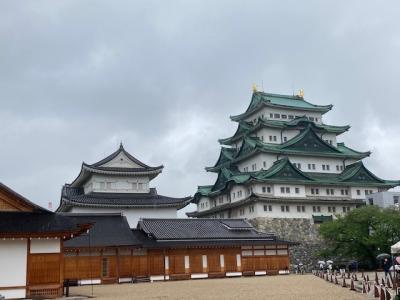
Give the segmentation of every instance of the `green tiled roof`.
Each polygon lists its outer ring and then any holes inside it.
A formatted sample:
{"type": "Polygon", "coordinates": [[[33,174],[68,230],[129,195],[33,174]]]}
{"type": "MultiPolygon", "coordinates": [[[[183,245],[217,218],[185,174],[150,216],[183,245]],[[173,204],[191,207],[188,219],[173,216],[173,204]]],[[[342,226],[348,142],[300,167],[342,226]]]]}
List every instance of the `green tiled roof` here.
{"type": "Polygon", "coordinates": [[[265,143],[256,138],[249,137],[245,137],[242,145],[232,162],[236,162],[246,158],[258,152],[272,153],[276,153],[288,155],[304,155],[326,157],[335,157],[359,159],[365,158],[370,155],[370,152],[360,152],[347,147],[342,143],[338,143],[337,148],[326,142],[317,135],[313,128],[310,125],[296,136],[283,144],[277,144],[265,143]]]}
{"type": "Polygon", "coordinates": [[[209,171],[213,171],[218,168],[218,169],[223,166],[228,165],[230,164],[236,153],[236,149],[233,148],[221,147],[220,155],[217,161],[213,167],[207,167],[206,170],[209,171]]]}
{"type": "Polygon", "coordinates": [[[262,107],[265,106],[279,107],[295,109],[310,111],[317,111],[323,113],[327,112],[332,109],[332,105],[327,105],[323,106],[310,103],[304,100],[304,98],[297,96],[275,94],[262,92],[257,91],[253,93],[252,98],[250,104],[245,113],[235,116],[231,116],[231,119],[235,121],[239,121],[257,111],[262,107]]]}
{"type": "Polygon", "coordinates": [[[302,171],[297,168],[286,157],[277,161],[267,170],[262,170],[255,172],[239,172],[238,170],[222,168],[219,173],[218,179],[212,188],[207,190],[210,193],[201,193],[202,196],[211,195],[217,195],[227,187],[229,183],[245,184],[251,181],[270,183],[284,183],[297,184],[337,186],[355,186],[378,187],[393,187],[399,185],[400,181],[384,180],[377,177],[364,166],[362,162],[358,162],[347,166],[344,171],[340,174],[307,173],[302,171]]]}
{"type": "Polygon", "coordinates": [[[313,126],[313,129],[318,132],[323,132],[334,133],[338,135],[348,130],[351,126],[337,126],[322,124],[318,124],[313,122],[309,120],[305,117],[298,117],[294,119],[289,121],[284,121],[270,120],[259,118],[257,123],[255,125],[253,122],[239,121],[238,128],[235,133],[232,137],[219,140],[220,144],[231,145],[235,141],[242,139],[246,135],[250,135],[258,130],[262,128],[268,128],[291,129],[302,129],[310,125],[313,126]]]}

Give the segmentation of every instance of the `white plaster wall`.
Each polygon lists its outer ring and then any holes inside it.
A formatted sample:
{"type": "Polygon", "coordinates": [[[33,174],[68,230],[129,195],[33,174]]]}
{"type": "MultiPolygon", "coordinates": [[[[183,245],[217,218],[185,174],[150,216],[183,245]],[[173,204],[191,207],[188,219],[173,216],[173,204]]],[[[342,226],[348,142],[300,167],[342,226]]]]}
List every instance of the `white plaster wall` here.
{"type": "Polygon", "coordinates": [[[85,193],[95,192],[128,193],[149,193],[149,177],[145,176],[130,177],[118,176],[113,176],[97,175],[97,174],[92,176],[90,180],[85,184],[84,189],[85,193]],[[110,183],[111,187],[108,187],[107,183],[110,183]],[[102,181],[105,184],[102,188],[102,181]],[[142,189],[139,189],[141,183],[142,189]]]}
{"type": "Polygon", "coordinates": [[[30,253],[34,254],[35,253],[60,253],[60,249],[61,247],[59,238],[54,239],[54,238],[45,239],[41,238],[41,239],[40,239],[35,238],[31,239],[30,253]]]}
{"type": "Polygon", "coordinates": [[[254,120],[259,118],[259,117],[267,119],[274,120],[289,121],[289,119],[276,118],[272,117],[271,119],[270,114],[278,114],[282,115],[283,114],[289,115],[300,116],[298,117],[304,116],[317,118],[319,120],[315,122],[317,123],[321,123],[322,121],[322,117],[321,113],[315,112],[306,111],[299,109],[284,109],[269,107],[265,107],[247,118],[244,120],[254,122],[254,120]]]}
{"type": "MultiPolygon", "coordinates": [[[[290,161],[293,163],[300,163],[301,165],[301,170],[307,172],[331,173],[335,173],[337,174],[342,172],[341,170],[337,171],[336,165],[342,166],[343,164],[343,159],[335,158],[330,158],[306,156],[289,156],[290,161]],[[331,167],[329,171],[325,170],[322,169],[322,164],[327,164],[331,167]],[[308,168],[308,164],[315,164],[316,168],[315,170],[309,170],[308,168]]],[[[346,160],[344,165],[348,165],[354,162],[354,160],[346,160]]]]}
{"type": "Polygon", "coordinates": [[[247,189],[249,189],[245,186],[241,185],[233,185],[231,189],[230,188],[231,198],[231,202],[236,202],[244,199],[247,197],[248,197],[247,189]],[[238,196],[238,192],[241,191],[241,196],[238,196]]]}
{"type": "MultiPolygon", "coordinates": [[[[332,174],[336,173],[337,174],[342,172],[342,170],[337,171],[336,165],[340,166],[339,167],[343,165],[343,159],[336,158],[322,157],[303,156],[295,155],[290,155],[289,158],[292,163],[301,163],[301,170],[307,172],[332,173],[332,174]],[[315,164],[316,168],[315,170],[308,170],[308,164],[315,164]],[[327,163],[330,167],[329,171],[321,169],[323,164],[327,165],[327,163]]],[[[239,170],[243,172],[245,167],[247,167],[249,172],[252,172],[252,165],[255,164],[256,166],[256,172],[262,169],[269,169],[277,159],[277,155],[266,153],[259,153],[239,162],[237,166],[238,166],[239,170]],[[266,163],[266,167],[264,167],[264,160],[266,163]]],[[[346,160],[345,163],[346,166],[355,162],[355,160],[346,160]]]]}
{"type": "Polygon", "coordinates": [[[336,147],[337,145],[337,143],[336,134],[332,133],[325,133],[323,134],[319,134],[320,137],[325,141],[332,141],[332,145],[336,147]]]}
{"type": "Polygon", "coordinates": [[[129,168],[143,168],[143,167],[130,160],[122,151],[121,153],[117,155],[114,159],[102,165],[102,166],[106,167],[110,167],[129,168]]]}
{"type": "Polygon", "coordinates": [[[366,198],[366,204],[369,205],[369,203],[368,199],[373,199],[373,204],[384,208],[392,207],[395,205],[394,200],[394,196],[400,197],[400,192],[390,192],[384,191],[386,192],[378,192],[371,195],[367,195],[366,198]]]}
{"type": "Polygon", "coordinates": [[[351,187],[350,192],[351,198],[354,199],[364,199],[369,197],[370,196],[365,194],[366,189],[368,191],[372,190],[372,193],[377,193],[378,191],[378,189],[377,188],[373,188],[369,187],[368,188],[362,187],[351,187]],[[357,190],[360,190],[360,195],[358,195],[357,190]]]}
{"type": "Polygon", "coordinates": [[[26,297],[26,290],[24,289],[11,289],[9,290],[2,290],[0,291],[0,295],[4,296],[6,300],[7,299],[21,299],[26,297]]]}
{"type": "Polygon", "coordinates": [[[277,155],[265,153],[260,153],[241,161],[237,165],[237,166],[241,172],[243,172],[245,167],[248,167],[248,171],[250,172],[254,171],[252,169],[252,165],[256,163],[256,171],[263,169],[269,169],[277,159],[277,155]],[[264,167],[264,160],[266,163],[266,167],[264,167]]]}
{"type": "MultiPolygon", "coordinates": [[[[0,240],[0,287],[7,287],[26,286],[27,255],[27,239],[19,240],[0,240]]],[[[0,293],[9,298],[25,298],[25,289],[23,292],[20,290],[8,290],[6,295],[5,291],[0,291],[0,293]]]]}
{"type": "Polygon", "coordinates": [[[210,207],[210,199],[207,197],[201,197],[199,200],[198,207],[198,211],[202,211],[210,209],[211,205],[210,207]]]}
{"type": "Polygon", "coordinates": [[[285,197],[296,198],[300,197],[304,198],[306,196],[305,191],[305,186],[303,185],[297,185],[281,184],[278,184],[274,185],[274,195],[280,197],[285,197]],[[286,193],[286,187],[289,187],[290,191],[290,193],[286,193]],[[295,193],[295,189],[297,188],[299,189],[299,193],[297,194],[295,193]],[[285,190],[285,191],[283,194],[281,191],[282,186],[285,190]]]}
{"type": "Polygon", "coordinates": [[[247,218],[249,219],[258,217],[281,218],[304,218],[311,219],[313,215],[321,215],[328,216],[343,215],[343,206],[348,206],[352,209],[354,209],[356,205],[328,204],[330,205],[317,204],[311,205],[313,204],[291,203],[293,202],[288,203],[283,201],[280,203],[261,203],[251,204],[255,206],[254,213],[251,213],[248,208],[248,206],[240,207],[244,209],[244,215],[240,215],[240,208],[236,208],[232,210],[231,215],[232,218],[247,218]],[[289,212],[281,212],[281,206],[289,205],[289,212]],[[272,205],[272,211],[264,211],[264,205],[272,205]],[[297,212],[297,206],[305,206],[305,212],[297,212]],[[334,213],[328,211],[328,206],[333,206],[336,208],[336,212],[334,213]],[[313,206],[320,206],[321,210],[320,212],[313,212],[313,206]]]}
{"type": "Polygon", "coordinates": [[[113,208],[95,208],[77,207],[73,207],[71,212],[76,213],[121,213],[126,217],[131,228],[136,228],[138,222],[140,218],[177,218],[177,212],[176,208],[126,208],[117,209],[113,208]]]}

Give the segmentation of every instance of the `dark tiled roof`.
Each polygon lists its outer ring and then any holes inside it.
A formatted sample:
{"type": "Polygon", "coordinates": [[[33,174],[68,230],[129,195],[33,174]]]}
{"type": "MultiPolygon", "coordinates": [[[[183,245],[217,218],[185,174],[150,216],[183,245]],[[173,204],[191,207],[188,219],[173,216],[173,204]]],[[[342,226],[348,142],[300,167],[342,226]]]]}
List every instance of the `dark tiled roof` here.
{"type": "Polygon", "coordinates": [[[242,219],[143,219],[139,221],[138,227],[158,241],[169,240],[173,240],[177,241],[182,240],[264,240],[275,240],[276,238],[274,234],[260,233],[246,221],[242,219]]]}
{"type": "Polygon", "coordinates": [[[84,193],[83,188],[70,187],[69,185],[65,185],[62,192],[61,204],[57,211],[64,211],[63,206],[73,205],[75,206],[118,207],[185,207],[190,201],[192,197],[176,198],[159,195],[155,188],[150,189],[150,193],[104,193],[94,192],[86,194],[84,193]]]}
{"type": "Polygon", "coordinates": [[[30,234],[40,234],[38,235],[49,233],[65,233],[79,231],[79,224],[84,224],[63,216],[49,212],[0,212],[0,235],[21,234],[19,235],[30,234]]]}
{"type": "Polygon", "coordinates": [[[150,169],[162,168],[162,166],[156,167],[151,167],[145,164],[137,159],[124,149],[124,148],[121,142],[119,149],[105,158],[89,166],[94,167],[99,167],[108,162],[111,161],[121,153],[122,153],[126,156],[132,161],[143,168],[150,169]]]}
{"type": "Polygon", "coordinates": [[[65,242],[65,247],[77,248],[96,247],[130,246],[140,246],[141,242],[137,239],[134,236],[125,217],[119,214],[61,214],[77,223],[90,223],[94,224],[89,232],[65,242]]]}

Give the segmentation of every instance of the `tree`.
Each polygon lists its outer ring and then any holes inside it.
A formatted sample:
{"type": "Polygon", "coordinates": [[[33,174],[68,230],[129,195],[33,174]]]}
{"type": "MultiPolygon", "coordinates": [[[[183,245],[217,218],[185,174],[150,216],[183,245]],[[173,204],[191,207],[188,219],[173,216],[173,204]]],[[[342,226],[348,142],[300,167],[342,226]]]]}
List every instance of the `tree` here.
{"type": "Polygon", "coordinates": [[[335,220],[321,224],[320,229],[321,236],[325,242],[323,248],[318,254],[324,257],[333,257],[341,259],[355,259],[372,267],[376,267],[376,256],[380,253],[390,253],[390,246],[400,240],[400,216],[399,212],[389,209],[381,209],[375,206],[367,206],[350,211],[344,216],[338,216],[335,220]]]}

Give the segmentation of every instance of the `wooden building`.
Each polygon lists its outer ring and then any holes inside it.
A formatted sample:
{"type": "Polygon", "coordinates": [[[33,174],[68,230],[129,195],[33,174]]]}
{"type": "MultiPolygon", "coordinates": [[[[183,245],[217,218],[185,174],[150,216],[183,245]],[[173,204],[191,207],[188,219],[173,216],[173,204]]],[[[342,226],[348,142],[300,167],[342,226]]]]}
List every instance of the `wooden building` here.
{"type": "Polygon", "coordinates": [[[63,245],[64,241],[89,229],[91,224],[81,225],[77,224],[74,220],[48,211],[36,205],[6,186],[0,183],[0,294],[7,299],[11,299],[31,297],[56,297],[61,295],[64,272],[63,245]]]}
{"type": "Polygon", "coordinates": [[[64,275],[66,279],[77,280],[79,284],[132,282],[147,280],[172,280],[198,278],[212,278],[230,276],[246,276],[285,273],[289,268],[289,250],[290,242],[278,240],[275,235],[257,232],[247,221],[240,219],[231,220],[223,219],[140,219],[137,229],[130,230],[125,217],[120,215],[76,215],[68,215],[80,223],[84,222],[95,223],[89,234],[84,234],[65,243],[65,254],[64,275]]]}

